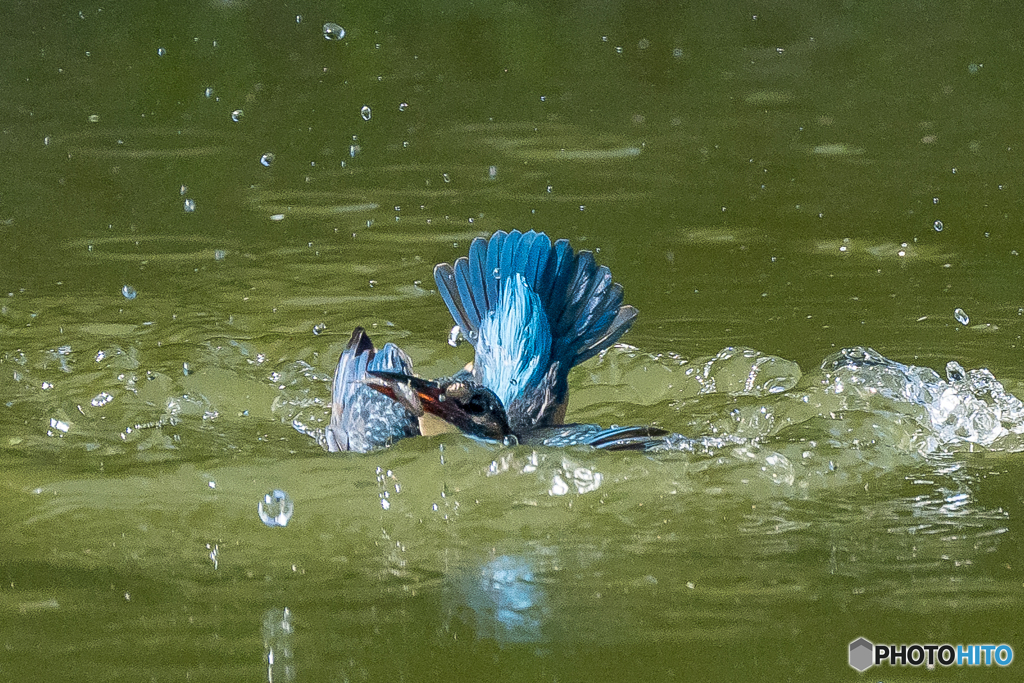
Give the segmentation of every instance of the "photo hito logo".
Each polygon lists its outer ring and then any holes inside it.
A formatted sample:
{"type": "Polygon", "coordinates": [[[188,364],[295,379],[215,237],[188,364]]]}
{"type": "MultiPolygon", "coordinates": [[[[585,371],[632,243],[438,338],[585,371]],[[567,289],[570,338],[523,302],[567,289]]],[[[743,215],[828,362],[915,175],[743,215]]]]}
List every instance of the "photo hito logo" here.
{"type": "Polygon", "coordinates": [[[900,665],[918,666],[925,665],[933,667],[937,664],[944,667],[953,666],[1008,666],[1013,660],[1013,649],[1007,644],[977,644],[964,645],[940,644],[874,644],[861,636],[849,644],[849,665],[858,671],[862,672],[873,666],[886,663],[891,666],[900,665]]]}

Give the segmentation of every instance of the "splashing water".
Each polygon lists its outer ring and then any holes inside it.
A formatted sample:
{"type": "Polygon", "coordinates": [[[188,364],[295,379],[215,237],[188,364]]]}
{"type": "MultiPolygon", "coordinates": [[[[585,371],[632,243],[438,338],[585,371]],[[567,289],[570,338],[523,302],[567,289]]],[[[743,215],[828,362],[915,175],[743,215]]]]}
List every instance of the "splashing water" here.
{"type": "Polygon", "coordinates": [[[857,347],[844,350],[825,359],[822,366],[828,393],[863,398],[879,395],[891,400],[921,406],[925,411],[923,418],[917,421],[930,432],[922,435],[928,451],[933,451],[943,444],[970,443],[988,446],[1009,433],[1024,434],[1024,403],[1006,390],[988,369],[966,370],[953,360],[946,367],[947,379],[943,380],[934,370],[891,361],[870,348],[857,347]]]}

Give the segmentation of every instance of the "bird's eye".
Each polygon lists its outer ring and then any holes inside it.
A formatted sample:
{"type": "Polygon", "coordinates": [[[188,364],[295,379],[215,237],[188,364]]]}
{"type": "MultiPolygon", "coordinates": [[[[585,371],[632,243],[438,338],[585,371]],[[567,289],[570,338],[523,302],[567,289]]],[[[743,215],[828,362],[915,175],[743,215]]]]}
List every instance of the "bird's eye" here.
{"type": "Polygon", "coordinates": [[[486,411],[486,407],[483,401],[478,397],[474,397],[465,404],[464,408],[467,413],[474,415],[478,415],[482,414],[486,411]]]}

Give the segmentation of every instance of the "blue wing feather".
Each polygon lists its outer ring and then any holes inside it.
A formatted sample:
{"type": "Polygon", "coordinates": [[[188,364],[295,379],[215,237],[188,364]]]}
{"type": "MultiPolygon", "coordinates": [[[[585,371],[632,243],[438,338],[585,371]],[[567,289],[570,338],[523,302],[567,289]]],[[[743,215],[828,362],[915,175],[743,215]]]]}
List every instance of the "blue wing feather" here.
{"type": "MultiPolygon", "coordinates": [[[[567,240],[559,239],[553,244],[546,234],[533,232],[514,232],[497,231],[488,239],[480,237],[473,240],[467,257],[459,258],[453,266],[441,263],[434,271],[441,295],[453,317],[477,351],[476,368],[483,362],[495,362],[494,348],[485,359],[479,341],[481,328],[489,324],[491,330],[503,329],[501,337],[522,347],[502,349],[503,356],[524,360],[537,351],[528,341],[529,336],[508,334],[510,324],[526,324],[525,320],[508,320],[496,327],[493,316],[511,313],[499,310],[506,300],[502,293],[517,273],[536,298],[543,315],[546,336],[550,337],[549,373],[539,373],[554,386],[531,387],[545,392],[538,424],[558,411],[547,406],[566,400],[568,370],[614,343],[631,325],[636,316],[635,308],[622,305],[622,287],[614,282],[607,267],[597,265],[590,251],[575,252],[567,240]]],[[[527,387],[521,387],[515,392],[495,392],[500,394],[522,396],[527,387]]]]}
{"type": "Polygon", "coordinates": [[[348,344],[339,359],[332,389],[332,407],[330,421],[324,433],[324,445],[330,452],[345,451],[363,452],[386,445],[398,439],[419,433],[417,418],[410,414],[402,406],[366,385],[367,370],[381,370],[412,374],[412,364],[407,355],[396,345],[388,343],[378,353],[363,328],[356,328],[348,344]]]}

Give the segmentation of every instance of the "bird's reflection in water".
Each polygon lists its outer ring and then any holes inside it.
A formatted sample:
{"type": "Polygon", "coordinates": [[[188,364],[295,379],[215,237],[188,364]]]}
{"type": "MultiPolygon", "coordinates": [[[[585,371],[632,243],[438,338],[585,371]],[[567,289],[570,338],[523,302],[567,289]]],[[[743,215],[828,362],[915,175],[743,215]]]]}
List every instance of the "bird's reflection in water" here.
{"type": "Polygon", "coordinates": [[[502,555],[481,566],[478,571],[466,573],[454,586],[454,599],[467,608],[459,610],[471,621],[476,637],[482,639],[494,639],[500,646],[536,643],[542,642],[545,618],[548,612],[547,599],[544,589],[537,580],[533,566],[529,561],[521,557],[502,555]]]}

